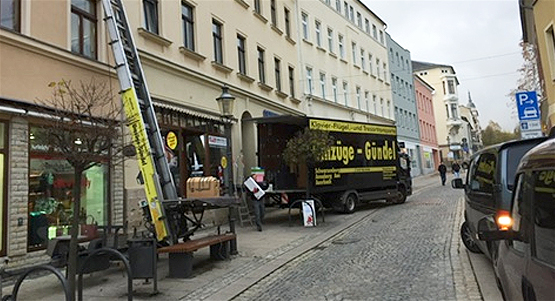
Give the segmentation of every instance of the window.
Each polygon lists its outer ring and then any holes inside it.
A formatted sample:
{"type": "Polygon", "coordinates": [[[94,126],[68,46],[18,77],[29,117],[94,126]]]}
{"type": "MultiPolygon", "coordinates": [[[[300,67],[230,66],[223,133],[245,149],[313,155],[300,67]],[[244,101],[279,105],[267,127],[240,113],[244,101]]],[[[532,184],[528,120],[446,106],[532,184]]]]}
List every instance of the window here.
{"type": "Polygon", "coordinates": [[[349,6],[349,19],[352,23],[353,22],[355,21],[354,16],[354,8],[351,6],[349,6]]]}
{"type": "Polygon", "coordinates": [[[222,28],[222,24],[215,20],[213,20],[212,23],[213,46],[214,56],[214,62],[221,64],[223,64],[223,43],[222,28]]]}
{"type": "Polygon", "coordinates": [[[530,219],[534,221],[534,231],[533,249],[535,249],[535,257],[541,261],[551,265],[555,265],[555,250],[553,247],[553,240],[555,237],[555,181],[553,181],[554,169],[548,170],[536,171],[531,174],[534,181],[533,195],[532,200],[534,204],[532,206],[534,216],[530,219]]]}
{"type": "MultiPolygon", "coordinates": [[[[159,33],[158,26],[158,0],[143,0],[143,4],[145,17],[145,29],[152,33],[157,34],[159,33]]],[[[86,1],[91,3],[92,7],[94,7],[94,3],[91,1],[86,1]]],[[[82,2],[84,1],[75,0],[71,2],[82,2]]]]}
{"type": "Polygon", "coordinates": [[[290,96],[293,97],[295,96],[295,85],[294,72],[294,68],[290,66],[288,68],[288,76],[289,82],[290,96]]]}
{"type": "Polygon", "coordinates": [[[366,71],[366,65],[365,54],[365,50],[363,49],[361,49],[360,54],[361,63],[360,63],[363,70],[364,71],[366,71]]]}
{"type": "Polygon", "coordinates": [[[316,41],[317,46],[320,47],[322,46],[321,29],[321,23],[319,21],[315,21],[315,25],[316,41]]]}
{"type": "Polygon", "coordinates": [[[189,5],[185,3],[182,3],[182,17],[184,36],[184,47],[192,51],[196,50],[195,49],[194,40],[194,27],[193,8],[189,5]]]}
{"type": "Polygon", "coordinates": [[[370,24],[369,20],[365,18],[365,32],[368,34],[370,34],[370,24]]]}
{"type": "Polygon", "coordinates": [[[362,16],[360,12],[357,12],[357,24],[359,28],[362,28],[362,16]]]}
{"type": "Polygon", "coordinates": [[[371,75],[373,74],[373,68],[372,61],[373,57],[372,54],[369,53],[368,55],[369,69],[368,69],[371,75]]]}
{"type": "Polygon", "coordinates": [[[341,13],[341,2],[340,0],[336,0],[335,3],[336,3],[335,7],[337,12],[341,13]]]}
{"type": "Polygon", "coordinates": [[[348,84],[347,82],[343,82],[343,92],[344,102],[345,106],[348,106],[348,84]]]}
{"type": "Polygon", "coordinates": [[[377,97],[378,96],[374,95],[372,97],[373,113],[377,115],[377,97]]]}
{"type": "Polygon", "coordinates": [[[260,47],[257,47],[258,61],[258,66],[259,82],[261,83],[265,83],[265,62],[264,58],[265,54],[265,50],[260,47]]]}
{"type": "Polygon", "coordinates": [[[333,53],[334,51],[333,43],[334,45],[333,37],[333,29],[329,28],[327,29],[328,37],[328,49],[330,53],[333,53]]]}
{"type": "Polygon", "coordinates": [[[369,112],[370,112],[369,94],[369,91],[365,91],[365,101],[366,111],[369,112]]]}
{"type": "Polygon", "coordinates": [[[384,33],[381,29],[379,32],[380,36],[380,43],[383,44],[384,44],[384,33]]]}
{"type": "Polygon", "coordinates": [[[455,94],[455,89],[454,80],[449,80],[447,81],[448,85],[448,93],[451,94],[455,94]]]}
{"type": "Polygon", "coordinates": [[[340,58],[344,59],[345,57],[344,43],[343,39],[344,39],[342,35],[338,35],[338,43],[340,58]]]}
{"type": "Polygon", "coordinates": [[[281,83],[281,63],[280,59],[276,58],[274,58],[275,76],[276,86],[277,91],[281,91],[282,90],[281,83]]]}
{"type": "Polygon", "coordinates": [[[349,6],[347,1],[344,1],[344,14],[346,19],[349,19],[349,6]]]}
{"type": "Polygon", "coordinates": [[[306,71],[307,87],[307,93],[310,95],[312,95],[312,89],[313,91],[312,84],[312,68],[308,67],[306,67],[306,71]]]}
{"type": "MultiPolygon", "coordinates": [[[[489,153],[484,153],[471,162],[469,178],[470,184],[470,190],[481,193],[492,194],[494,185],[495,178],[496,162],[496,155],[489,153]]],[[[491,198],[489,205],[493,206],[493,198],[491,198]]]]}
{"type": "MultiPolygon", "coordinates": [[[[550,67],[551,79],[555,81],[555,34],[553,26],[551,26],[546,30],[545,34],[546,38],[546,46],[547,50],[548,62],[550,67]]],[[[2,11],[1,7],[0,9],[0,13],[2,11]]]]}
{"type": "Polygon", "coordinates": [[[254,9],[257,14],[261,14],[262,9],[261,4],[261,0],[254,0],[254,9]]]}
{"type": "Polygon", "coordinates": [[[380,59],[376,58],[377,75],[377,76],[379,79],[381,75],[380,68],[380,59]]]}
{"type": "Polygon", "coordinates": [[[11,30],[20,31],[20,0],[0,0],[0,27],[6,28],[11,30]]]}
{"type": "Polygon", "coordinates": [[[309,36],[308,21],[308,15],[304,13],[302,13],[302,25],[303,35],[303,39],[308,40],[309,36]]]}
{"type": "Polygon", "coordinates": [[[357,65],[357,44],[353,42],[352,45],[352,56],[353,64],[357,65]]]}
{"type": "Polygon", "coordinates": [[[376,40],[377,38],[377,28],[373,23],[372,25],[372,35],[376,40]]]}
{"type": "MultiPolygon", "coordinates": [[[[71,0],[71,48],[72,52],[83,55],[89,58],[96,59],[97,55],[96,29],[97,25],[95,3],[93,0],[71,0]]],[[[6,1],[0,1],[3,3],[6,1]]]]}
{"type": "MultiPolygon", "coordinates": [[[[30,126],[29,165],[29,193],[28,206],[29,210],[28,243],[28,250],[40,249],[47,246],[48,239],[67,234],[71,223],[71,215],[73,204],[74,169],[64,156],[51,149],[33,137],[41,137],[43,129],[37,126],[30,126]]],[[[107,158],[100,158],[101,164],[85,170],[81,184],[81,209],[84,216],[92,216],[99,225],[105,225],[108,217],[109,189],[110,185],[108,176],[110,165],[107,158]]]]}
{"type": "Polygon", "coordinates": [[[275,0],[271,0],[270,4],[271,12],[271,22],[273,26],[277,26],[277,17],[276,2],[275,0]]]}
{"type": "Polygon", "coordinates": [[[455,103],[451,103],[451,118],[454,119],[458,119],[457,104],[455,103]]]}
{"type": "MultiPolygon", "coordinates": [[[[517,184],[512,203],[511,216],[513,223],[511,227],[512,230],[520,234],[523,241],[517,240],[509,240],[508,243],[517,252],[524,253],[527,245],[531,238],[529,232],[531,231],[527,231],[526,222],[527,218],[530,214],[532,202],[531,198],[532,196],[532,182],[533,180],[530,175],[524,174],[519,174],[516,181],[517,184]]],[[[475,182],[473,181],[471,185],[475,182]]]]}
{"type": "Polygon", "coordinates": [[[325,92],[326,88],[325,83],[325,75],[324,73],[320,73],[320,84],[321,96],[324,100],[326,97],[325,92]]]}
{"type": "Polygon", "coordinates": [[[337,83],[337,79],[336,77],[332,77],[332,90],[333,98],[334,102],[338,103],[338,96],[337,83]]]}
{"type": "Polygon", "coordinates": [[[391,102],[389,99],[387,102],[386,113],[387,111],[387,117],[390,118],[391,118],[391,102]]]}
{"type": "Polygon", "coordinates": [[[356,89],[357,108],[359,109],[361,109],[361,89],[358,85],[356,88],[356,89]]]}
{"type": "Polygon", "coordinates": [[[290,17],[290,13],[289,9],[285,8],[284,7],[284,11],[285,27],[285,33],[287,37],[290,37],[291,35],[291,30],[290,17]]]}
{"type": "Polygon", "coordinates": [[[383,77],[384,81],[387,81],[387,64],[385,63],[383,63],[383,77]]]}
{"type": "Polygon", "coordinates": [[[381,115],[379,115],[383,117],[385,116],[384,113],[384,99],[382,98],[380,98],[380,105],[381,115]]]}
{"type": "Polygon", "coordinates": [[[246,57],[245,40],[246,40],[243,36],[239,35],[237,35],[237,42],[238,62],[238,69],[239,73],[245,75],[247,74],[246,65],[246,57]]]}

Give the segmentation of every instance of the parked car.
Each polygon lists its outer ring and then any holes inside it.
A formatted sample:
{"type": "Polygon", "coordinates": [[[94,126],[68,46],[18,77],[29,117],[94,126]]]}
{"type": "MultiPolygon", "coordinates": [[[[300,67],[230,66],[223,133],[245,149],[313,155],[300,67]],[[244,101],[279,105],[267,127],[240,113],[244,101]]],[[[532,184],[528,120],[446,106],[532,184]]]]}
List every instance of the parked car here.
{"type": "Polygon", "coordinates": [[[551,139],[534,148],[523,157],[516,172],[515,187],[512,198],[512,204],[510,212],[505,216],[500,216],[493,225],[490,217],[483,217],[478,224],[478,230],[479,238],[489,242],[500,241],[497,258],[494,262],[498,284],[506,300],[555,300],[555,153],[555,139],[551,139]]]}
{"type": "Polygon", "coordinates": [[[498,243],[494,241],[480,241],[477,237],[477,222],[486,216],[493,217],[500,212],[509,212],[515,172],[522,156],[533,147],[546,140],[545,137],[525,140],[511,141],[487,147],[474,154],[470,159],[465,184],[461,178],[452,179],[452,188],[465,189],[465,201],[464,220],[460,231],[461,239],[468,250],[475,253],[483,253],[490,259],[495,259],[498,243]]]}

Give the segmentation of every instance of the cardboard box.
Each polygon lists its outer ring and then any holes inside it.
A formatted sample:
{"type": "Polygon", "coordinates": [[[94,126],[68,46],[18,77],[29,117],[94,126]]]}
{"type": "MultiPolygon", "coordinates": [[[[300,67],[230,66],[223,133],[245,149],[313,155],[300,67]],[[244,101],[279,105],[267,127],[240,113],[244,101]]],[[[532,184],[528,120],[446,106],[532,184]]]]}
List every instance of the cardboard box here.
{"type": "Polygon", "coordinates": [[[186,188],[187,198],[197,198],[220,197],[220,183],[217,178],[211,176],[209,177],[193,177],[189,178],[186,182],[186,188]]]}

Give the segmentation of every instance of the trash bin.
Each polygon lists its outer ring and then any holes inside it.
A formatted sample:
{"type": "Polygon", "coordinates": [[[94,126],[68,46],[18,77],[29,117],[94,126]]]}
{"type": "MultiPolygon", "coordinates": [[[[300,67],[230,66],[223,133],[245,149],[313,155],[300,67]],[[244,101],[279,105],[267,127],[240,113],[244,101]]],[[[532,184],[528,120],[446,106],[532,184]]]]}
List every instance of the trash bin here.
{"type": "Polygon", "coordinates": [[[143,279],[147,280],[151,278],[153,279],[154,293],[157,293],[157,262],[156,241],[151,238],[134,238],[129,240],[128,241],[128,250],[129,262],[131,269],[133,279],[143,279]]]}

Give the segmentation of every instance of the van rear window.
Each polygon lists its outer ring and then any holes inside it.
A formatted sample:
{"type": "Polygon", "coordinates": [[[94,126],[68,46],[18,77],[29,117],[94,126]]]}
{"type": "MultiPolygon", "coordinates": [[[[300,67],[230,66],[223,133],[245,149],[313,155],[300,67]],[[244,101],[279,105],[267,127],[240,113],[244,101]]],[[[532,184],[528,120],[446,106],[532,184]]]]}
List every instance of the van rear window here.
{"type": "Polygon", "coordinates": [[[513,187],[515,174],[519,163],[521,159],[527,151],[528,151],[532,148],[538,144],[536,143],[532,144],[523,144],[511,147],[507,149],[507,185],[510,190],[513,187]]]}

